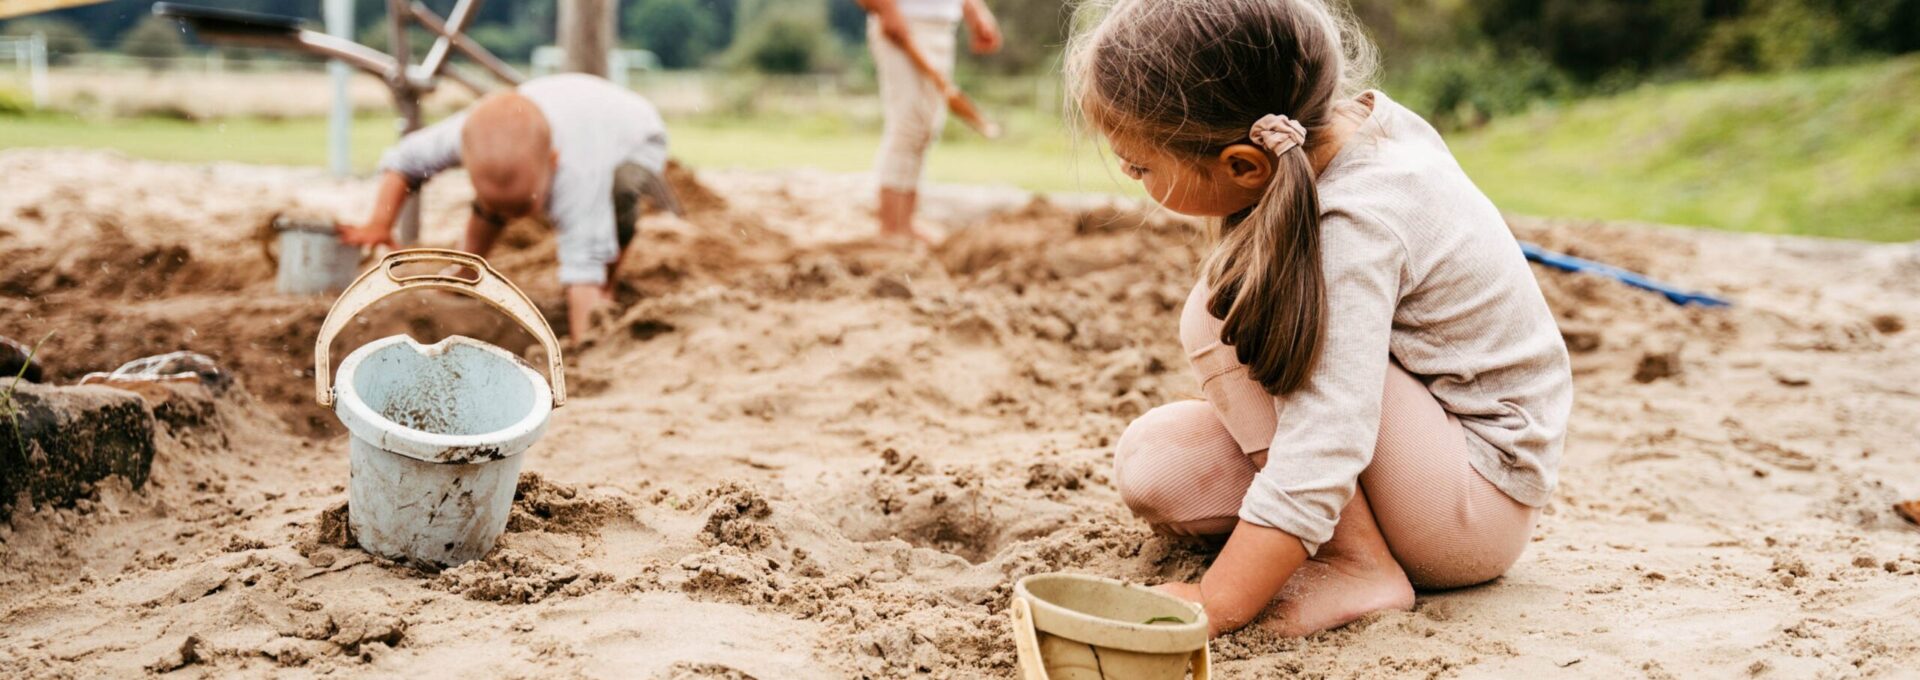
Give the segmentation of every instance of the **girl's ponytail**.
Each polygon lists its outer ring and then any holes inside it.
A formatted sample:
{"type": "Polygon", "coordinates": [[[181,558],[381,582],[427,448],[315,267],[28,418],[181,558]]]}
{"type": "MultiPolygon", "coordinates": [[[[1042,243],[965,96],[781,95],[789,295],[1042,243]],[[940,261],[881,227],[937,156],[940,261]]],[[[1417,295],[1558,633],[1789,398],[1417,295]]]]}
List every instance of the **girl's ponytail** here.
{"type": "MultiPolygon", "coordinates": [[[[1311,373],[1321,347],[1326,310],[1325,282],[1321,265],[1319,199],[1305,145],[1296,140],[1276,150],[1274,176],[1261,200],[1247,211],[1224,219],[1219,244],[1203,268],[1214,291],[1207,308],[1214,317],[1224,319],[1221,342],[1234,347],[1239,361],[1249,367],[1251,376],[1274,395],[1284,395],[1302,387],[1311,373]]],[[[1305,137],[1297,122],[1287,122],[1305,137]]]]}
{"type": "Polygon", "coordinates": [[[1341,0],[1083,0],[1084,25],[1070,43],[1066,64],[1075,106],[1106,133],[1167,151],[1200,167],[1216,162],[1222,149],[1251,141],[1265,149],[1274,161],[1274,175],[1257,204],[1219,222],[1215,248],[1202,268],[1212,292],[1207,311],[1224,321],[1221,338],[1269,392],[1282,396],[1307,384],[1324,341],[1327,295],[1322,265],[1319,200],[1309,157],[1308,130],[1318,145],[1328,142],[1337,100],[1365,89],[1375,55],[1341,0]]]}

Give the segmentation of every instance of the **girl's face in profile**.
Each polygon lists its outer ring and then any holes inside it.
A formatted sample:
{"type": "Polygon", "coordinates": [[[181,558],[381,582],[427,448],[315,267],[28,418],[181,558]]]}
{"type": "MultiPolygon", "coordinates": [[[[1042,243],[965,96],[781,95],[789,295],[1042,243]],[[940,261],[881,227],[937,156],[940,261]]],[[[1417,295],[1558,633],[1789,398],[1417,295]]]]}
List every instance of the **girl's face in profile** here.
{"type": "Polygon", "coordinates": [[[1123,174],[1140,182],[1152,198],[1167,209],[1186,215],[1202,217],[1223,217],[1237,213],[1255,204],[1261,197],[1267,180],[1271,179],[1271,164],[1261,152],[1247,144],[1232,145],[1221,151],[1218,157],[1196,160],[1173,155],[1161,147],[1132,140],[1123,135],[1108,134],[1111,149],[1117,158],[1123,174]],[[1249,152],[1260,159],[1256,161],[1247,158],[1249,152]]]}

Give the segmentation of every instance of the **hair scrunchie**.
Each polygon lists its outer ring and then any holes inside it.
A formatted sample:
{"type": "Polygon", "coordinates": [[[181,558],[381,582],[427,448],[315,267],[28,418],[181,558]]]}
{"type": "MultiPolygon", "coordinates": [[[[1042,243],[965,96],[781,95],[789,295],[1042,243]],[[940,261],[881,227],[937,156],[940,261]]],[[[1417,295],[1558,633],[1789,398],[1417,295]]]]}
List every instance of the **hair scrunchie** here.
{"type": "Polygon", "coordinates": [[[1264,147],[1277,157],[1289,151],[1305,144],[1307,133],[1306,128],[1300,123],[1284,115],[1276,114],[1269,114],[1260,118],[1251,128],[1250,137],[1255,143],[1264,147]]]}

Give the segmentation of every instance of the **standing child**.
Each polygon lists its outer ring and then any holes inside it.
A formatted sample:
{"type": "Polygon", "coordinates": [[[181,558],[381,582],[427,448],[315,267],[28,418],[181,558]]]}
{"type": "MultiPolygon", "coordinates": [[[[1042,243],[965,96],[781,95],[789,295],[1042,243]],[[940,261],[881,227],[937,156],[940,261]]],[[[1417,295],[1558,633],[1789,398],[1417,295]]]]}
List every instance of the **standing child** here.
{"type": "Polygon", "coordinates": [[[1466,176],[1432,126],[1379,91],[1358,92],[1372,59],[1363,37],[1320,0],[1121,0],[1070,49],[1070,85],[1086,118],[1106,136],[1124,171],[1169,210],[1217,219],[1215,243],[1181,317],[1180,337],[1206,398],[1160,406],[1132,422],[1117,444],[1115,480],[1128,507],[1158,530],[1171,534],[1228,536],[1219,555],[1199,584],[1166,584],[1162,589],[1204,604],[1217,634],[1247,625],[1271,605],[1270,628],[1297,636],[1345,624],[1373,611],[1411,607],[1414,588],[1456,588],[1492,580],[1515,563],[1553,489],[1572,397],[1569,361],[1550,311],[1502,216],[1466,176]]]}
{"type": "Polygon", "coordinates": [[[924,159],[943,126],[947,108],[961,93],[950,83],[955,57],[955,33],[959,22],[965,19],[972,37],[971,46],[976,55],[998,51],[1002,39],[996,20],[982,0],[857,0],[870,14],[867,37],[874,60],[883,108],[884,128],[875,168],[878,191],[877,215],[882,237],[906,240],[927,240],[912,225],[924,159]]]}

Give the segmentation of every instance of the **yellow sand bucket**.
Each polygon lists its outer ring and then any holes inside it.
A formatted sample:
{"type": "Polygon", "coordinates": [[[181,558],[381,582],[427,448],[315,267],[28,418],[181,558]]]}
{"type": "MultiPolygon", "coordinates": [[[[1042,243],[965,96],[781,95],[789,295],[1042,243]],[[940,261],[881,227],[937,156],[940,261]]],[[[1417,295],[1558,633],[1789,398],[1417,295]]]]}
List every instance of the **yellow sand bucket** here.
{"type": "Polygon", "coordinates": [[[1100,577],[1070,574],[1046,574],[1024,577],[1016,585],[1010,608],[1022,680],[1182,680],[1190,670],[1195,680],[1206,680],[1210,674],[1207,621],[1202,607],[1142,586],[1100,577]]]}

